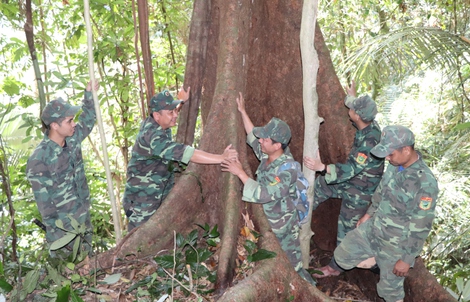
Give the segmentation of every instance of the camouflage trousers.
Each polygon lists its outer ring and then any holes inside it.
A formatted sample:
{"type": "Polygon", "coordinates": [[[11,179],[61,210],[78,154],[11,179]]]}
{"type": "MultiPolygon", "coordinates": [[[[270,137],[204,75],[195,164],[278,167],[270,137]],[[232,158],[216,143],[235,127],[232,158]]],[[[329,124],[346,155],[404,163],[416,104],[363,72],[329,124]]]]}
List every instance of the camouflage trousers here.
{"type": "Polygon", "coordinates": [[[308,272],[303,268],[302,257],[300,246],[299,235],[299,227],[297,224],[292,227],[290,232],[279,232],[279,230],[273,230],[281,246],[295,270],[301,277],[312,285],[316,285],[316,283],[308,272]]]}
{"type": "Polygon", "coordinates": [[[331,185],[327,184],[324,176],[316,177],[314,194],[313,211],[323,202],[330,198],[338,198],[342,199],[342,203],[338,221],[337,245],[339,245],[348,232],[356,228],[356,225],[358,221],[366,212],[370,204],[371,196],[362,194],[357,189],[346,183],[336,184],[331,185]]]}
{"type": "Polygon", "coordinates": [[[370,220],[362,224],[356,229],[348,233],[339,246],[334,250],[334,258],[339,266],[347,270],[355,267],[364,260],[374,257],[377,264],[380,269],[380,280],[377,286],[377,294],[387,302],[393,302],[402,300],[405,295],[403,287],[405,278],[396,276],[393,272],[394,267],[396,263],[403,256],[398,253],[389,251],[378,245],[374,239],[369,235],[368,228],[370,220]]]}
{"type": "Polygon", "coordinates": [[[129,232],[133,229],[141,225],[147,221],[157,210],[160,207],[161,203],[148,204],[146,203],[133,203],[129,205],[127,204],[124,205],[125,212],[128,219],[128,230],[129,232]]]}

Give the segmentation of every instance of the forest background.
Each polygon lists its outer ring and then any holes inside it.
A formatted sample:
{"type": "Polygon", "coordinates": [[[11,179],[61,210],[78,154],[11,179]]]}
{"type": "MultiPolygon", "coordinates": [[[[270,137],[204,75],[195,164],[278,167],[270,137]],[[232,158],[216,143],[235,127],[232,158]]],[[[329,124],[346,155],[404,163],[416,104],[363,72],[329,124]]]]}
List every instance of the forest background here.
{"type": "MultiPolygon", "coordinates": [[[[438,179],[441,190],[435,223],[422,255],[427,267],[442,285],[457,293],[470,292],[469,249],[470,245],[469,182],[469,113],[468,80],[470,73],[468,62],[469,49],[470,1],[371,1],[320,1],[318,20],[338,74],[345,86],[352,78],[358,82],[358,94],[370,93],[380,106],[378,120],[381,125],[400,124],[410,127],[416,135],[418,148],[438,179]]],[[[15,1],[2,1],[0,13],[0,173],[2,181],[0,211],[2,275],[17,276],[21,266],[43,260],[43,232],[31,221],[39,216],[25,172],[27,158],[43,136],[39,115],[40,109],[37,84],[23,28],[26,17],[21,5],[15,1]]],[[[99,95],[114,185],[114,193],[118,201],[122,195],[130,152],[142,118],[142,89],[139,84],[139,74],[132,3],[128,1],[94,1],[91,5],[97,79],[101,82],[99,95]]],[[[82,98],[82,93],[88,79],[86,37],[82,2],[33,1],[32,5],[35,28],[35,43],[48,101],[60,96],[77,105],[82,98]]],[[[183,82],[190,21],[193,1],[149,1],[149,31],[156,92],[168,88],[175,92],[183,82]]],[[[115,245],[114,229],[98,132],[96,128],[84,144],[84,158],[93,202],[92,221],[95,228],[95,244],[101,252],[115,245]]],[[[120,218],[124,236],[126,227],[122,212],[120,218]]],[[[194,146],[198,146],[200,131],[196,133],[194,146]]]]}

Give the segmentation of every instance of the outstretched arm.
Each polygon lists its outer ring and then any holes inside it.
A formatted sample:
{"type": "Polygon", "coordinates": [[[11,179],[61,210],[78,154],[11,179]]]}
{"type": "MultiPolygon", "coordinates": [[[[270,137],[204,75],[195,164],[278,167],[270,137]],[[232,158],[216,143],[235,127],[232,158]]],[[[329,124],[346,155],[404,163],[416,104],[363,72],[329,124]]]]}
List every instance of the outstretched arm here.
{"type": "Polygon", "coordinates": [[[236,99],[237,104],[238,106],[238,110],[241,114],[245,130],[247,134],[251,133],[254,127],[254,126],[251,120],[246,112],[245,107],[245,102],[241,92],[239,92],[240,97],[236,99]]]}
{"type": "Polygon", "coordinates": [[[94,83],[90,80],[87,84],[85,89],[83,103],[82,108],[82,112],[79,116],[77,126],[76,126],[74,135],[78,141],[83,141],[91,132],[96,122],[96,112],[94,104],[92,90],[98,91],[99,87],[99,81],[95,79],[94,83]]]}
{"type": "Polygon", "coordinates": [[[238,154],[236,150],[235,149],[231,149],[232,145],[228,145],[230,146],[227,146],[222,154],[214,154],[210,153],[200,150],[196,149],[190,160],[192,162],[200,164],[219,164],[223,162],[225,160],[230,159],[232,160],[237,158],[238,154]]]}

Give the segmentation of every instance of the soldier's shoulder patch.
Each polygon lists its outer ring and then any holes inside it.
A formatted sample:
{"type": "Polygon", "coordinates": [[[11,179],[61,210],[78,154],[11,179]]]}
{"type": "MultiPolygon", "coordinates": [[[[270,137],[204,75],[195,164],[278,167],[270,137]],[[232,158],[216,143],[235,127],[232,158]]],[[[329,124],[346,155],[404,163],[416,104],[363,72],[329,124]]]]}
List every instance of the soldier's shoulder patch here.
{"type": "Polygon", "coordinates": [[[281,182],[280,178],[277,176],[273,179],[275,180],[269,184],[272,186],[276,185],[281,182]]]}
{"type": "Polygon", "coordinates": [[[365,163],[368,157],[366,154],[359,152],[361,153],[358,153],[356,158],[356,162],[362,165],[363,164],[365,163]]]}
{"type": "Polygon", "coordinates": [[[429,210],[431,208],[433,200],[431,197],[421,197],[420,203],[419,204],[419,208],[423,210],[429,210]]]}

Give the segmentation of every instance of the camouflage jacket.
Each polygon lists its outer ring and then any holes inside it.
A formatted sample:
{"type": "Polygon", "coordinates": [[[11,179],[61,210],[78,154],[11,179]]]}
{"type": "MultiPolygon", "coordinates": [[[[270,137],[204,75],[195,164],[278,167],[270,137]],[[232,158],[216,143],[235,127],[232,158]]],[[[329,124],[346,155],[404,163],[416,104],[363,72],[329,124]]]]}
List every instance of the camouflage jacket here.
{"type": "Polygon", "coordinates": [[[71,229],[70,220],[66,217],[69,213],[81,224],[85,223],[90,230],[91,228],[89,212],[90,204],[90,194],[85,174],[84,164],[82,156],[81,143],[91,132],[96,121],[96,114],[91,92],[86,92],[80,116],[73,135],[65,139],[66,143],[63,148],[48,138],[49,131],[45,132],[43,140],[36,148],[28,160],[26,171],[28,180],[30,181],[38,208],[47,229],[46,238],[50,243],[62,237],[65,233],[56,227],[55,220],[61,219],[66,229],[71,229]]]}
{"type": "Polygon", "coordinates": [[[370,154],[370,150],[380,141],[381,131],[379,126],[375,120],[370,125],[363,129],[356,131],[355,138],[350,152],[347,159],[346,163],[329,164],[331,173],[326,174],[325,177],[327,184],[334,184],[345,183],[357,189],[366,195],[372,195],[380,182],[383,173],[384,165],[384,160],[377,158],[370,154]]]}
{"type": "Polygon", "coordinates": [[[194,153],[194,148],[190,146],[174,142],[172,139],[171,129],[164,129],[151,117],[147,117],[142,123],[135,143],[132,150],[132,156],[127,168],[127,181],[123,201],[125,208],[128,209],[131,202],[136,203],[144,203],[148,204],[161,203],[171,190],[174,184],[174,175],[171,164],[175,161],[187,164],[194,153]]]}
{"type": "Polygon", "coordinates": [[[288,159],[293,160],[288,147],[281,156],[269,164],[267,164],[268,156],[262,152],[258,139],[251,132],[247,137],[247,142],[253,149],[257,157],[261,162],[256,172],[257,180],[249,179],[244,186],[242,200],[249,202],[258,203],[262,204],[265,213],[272,228],[274,233],[279,237],[280,234],[287,234],[291,232],[298,220],[296,209],[292,200],[293,196],[296,196],[296,187],[297,173],[295,169],[284,170],[278,174],[278,168],[288,159]]]}
{"type": "Polygon", "coordinates": [[[439,190],[436,178],[420,156],[417,161],[405,169],[389,164],[382,180],[372,198],[372,203],[367,212],[371,217],[368,221],[369,233],[375,238],[380,249],[396,256],[408,264],[413,264],[414,258],[418,256],[431,229],[439,190]]]}

